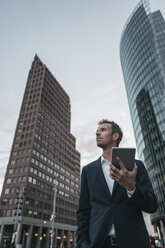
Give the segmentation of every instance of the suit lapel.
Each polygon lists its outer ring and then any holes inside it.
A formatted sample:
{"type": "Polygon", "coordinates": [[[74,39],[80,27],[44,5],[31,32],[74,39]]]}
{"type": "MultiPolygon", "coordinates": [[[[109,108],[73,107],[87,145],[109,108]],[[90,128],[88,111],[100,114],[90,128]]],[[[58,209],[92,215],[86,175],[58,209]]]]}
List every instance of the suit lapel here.
{"type": "Polygon", "coordinates": [[[119,184],[115,181],[114,182],[112,194],[113,196],[119,184]]]}
{"type": "Polygon", "coordinates": [[[101,184],[104,188],[106,193],[111,200],[111,196],[112,197],[116,191],[119,185],[115,180],[114,183],[113,188],[112,195],[111,194],[110,192],[106,181],[104,175],[101,163],[101,157],[97,160],[96,161],[96,167],[97,177],[98,177],[101,184]]]}
{"type": "Polygon", "coordinates": [[[105,179],[101,163],[101,156],[96,162],[96,171],[98,179],[100,183],[103,187],[105,191],[105,193],[109,196],[107,197],[111,198],[111,195],[107,184],[105,179]]]}

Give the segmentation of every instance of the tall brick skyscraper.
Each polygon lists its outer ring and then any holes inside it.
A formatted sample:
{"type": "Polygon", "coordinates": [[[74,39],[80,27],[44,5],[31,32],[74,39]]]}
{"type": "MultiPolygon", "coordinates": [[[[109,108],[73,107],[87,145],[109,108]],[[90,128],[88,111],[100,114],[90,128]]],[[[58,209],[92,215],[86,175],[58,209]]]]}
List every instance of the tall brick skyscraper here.
{"type": "Polygon", "coordinates": [[[61,242],[66,247],[74,247],[76,224],[76,214],[78,202],[80,177],[80,154],[75,148],[75,138],[70,132],[70,101],[69,97],[48,69],[36,55],[32,64],[28,77],[19,117],[6,173],[1,197],[0,208],[0,223],[1,227],[0,232],[0,243],[9,242],[13,239],[16,244],[24,244],[25,248],[42,247],[49,247],[50,236],[52,223],[53,206],[53,202],[56,197],[56,206],[55,229],[55,247],[60,247],[61,242]],[[56,196],[54,199],[54,188],[56,184],[57,190],[56,196]]]}

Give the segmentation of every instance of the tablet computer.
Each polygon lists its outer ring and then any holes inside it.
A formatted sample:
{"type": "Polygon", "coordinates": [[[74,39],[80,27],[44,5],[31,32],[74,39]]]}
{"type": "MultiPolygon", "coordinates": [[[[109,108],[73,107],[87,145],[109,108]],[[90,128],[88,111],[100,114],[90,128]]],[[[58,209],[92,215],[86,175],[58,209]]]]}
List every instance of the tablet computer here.
{"type": "Polygon", "coordinates": [[[112,150],[112,157],[111,161],[113,165],[117,167],[119,170],[120,168],[120,166],[116,159],[116,157],[119,157],[122,161],[127,170],[132,171],[134,167],[135,157],[135,153],[136,149],[134,148],[125,148],[113,147],[112,150]]]}

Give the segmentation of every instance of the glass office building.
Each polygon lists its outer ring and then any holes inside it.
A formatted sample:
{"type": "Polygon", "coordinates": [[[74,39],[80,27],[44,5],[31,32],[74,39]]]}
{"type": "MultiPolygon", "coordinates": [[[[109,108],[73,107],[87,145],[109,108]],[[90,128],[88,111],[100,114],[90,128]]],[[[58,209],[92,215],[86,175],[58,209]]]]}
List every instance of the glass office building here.
{"type": "Polygon", "coordinates": [[[130,111],[139,158],[143,161],[147,169],[153,185],[159,204],[158,211],[151,216],[151,221],[154,226],[156,232],[160,235],[163,241],[165,234],[165,21],[160,11],[158,11],[151,13],[148,1],[140,1],[139,3],[127,21],[122,34],[120,45],[120,56],[123,73],[127,95],[130,111]]]}

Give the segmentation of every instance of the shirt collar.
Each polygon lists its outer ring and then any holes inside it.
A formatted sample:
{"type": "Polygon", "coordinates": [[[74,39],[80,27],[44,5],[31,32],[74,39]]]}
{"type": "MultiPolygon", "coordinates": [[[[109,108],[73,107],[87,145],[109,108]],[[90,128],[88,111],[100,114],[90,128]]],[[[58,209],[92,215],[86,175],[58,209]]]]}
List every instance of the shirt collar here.
{"type": "Polygon", "coordinates": [[[101,157],[101,163],[103,166],[103,163],[107,163],[108,162],[107,158],[106,160],[102,154],[101,157]]]}

